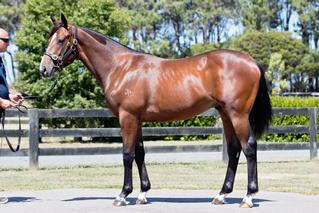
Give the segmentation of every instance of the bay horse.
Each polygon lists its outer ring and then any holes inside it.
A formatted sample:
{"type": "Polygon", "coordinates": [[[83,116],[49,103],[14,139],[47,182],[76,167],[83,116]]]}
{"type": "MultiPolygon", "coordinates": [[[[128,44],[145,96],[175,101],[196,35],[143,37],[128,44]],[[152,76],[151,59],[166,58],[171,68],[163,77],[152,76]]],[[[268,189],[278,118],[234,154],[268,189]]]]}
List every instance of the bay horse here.
{"type": "Polygon", "coordinates": [[[164,59],[153,55],[140,53],[129,48],[99,33],[84,27],[69,25],[65,16],[61,13],[61,22],[51,17],[53,24],[49,37],[47,49],[41,60],[40,73],[47,78],[55,72],[72,63],[75,59],[80,60],[98,81],[103,90],[108,108],[119,118],[123,143],[124,181],[122,191],[115,199],[113,205],[122,206],[127,204],[126,197],[133,191],[132,180],[132,164],[135,159],[137,165],[140,179],[140,193],[137,199],[137,204],[147,204],[146,193],[151,187],[144,160],[145,155],[142,137],[142,122],[188,119],[213,107],[217,109],[221,117],[227,142],[227,148],[229,160],[224,183],[220,191],[211,202],[215,204],[224,204],[226,195],[232,192],[235,176],[240,154],[242,149],[247,159],[248,180],[247,193],[239,207],[253,207],[252,197],[258,190],[257,165],[257,144],[256,140],[267,128],[272,118],[272,109],[263,72],[251,57],[241,52],[228,50],[218,50],[183,59],[164,59]]]}

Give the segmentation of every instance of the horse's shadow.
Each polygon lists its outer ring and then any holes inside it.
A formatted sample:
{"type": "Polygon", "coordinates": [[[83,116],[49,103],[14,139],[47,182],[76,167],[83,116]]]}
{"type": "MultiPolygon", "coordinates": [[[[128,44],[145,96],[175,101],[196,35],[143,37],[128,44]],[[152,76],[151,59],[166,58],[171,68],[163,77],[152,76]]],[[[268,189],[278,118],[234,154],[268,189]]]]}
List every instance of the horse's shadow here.
{"type": "MultiPolygon", "coordinates": [[[[202,198],[182,197],[149,197],[147,199],[150,204],[153,203],[210,203],[212,200],[212,198],[202,198]]],[[[114,197],[76,197],[76,198],[64,200],[62,200],[68,202],[73,201],[94,200],[113,200],[116,198],[114,197]]],[[[227,204],[239,204],[242,202],[242,198],[239,198],[229,197],[225,199],[227,204]]],[[[255,198],[254,200],[253,198],[254,206],[254,207],[258,207],[260,203],[265,202],[274,202],[271,200],[261,199],[255,198]]],[[[136,198],[129,198],[125,199],[129,202],[129,205],[134,205],[136,202],[136,198]]]]}
{"type": "Polygon", "coordinates": [[[39,200],[40,199],[38,199],[34,197],[8,197],[8,203],[20,203],[27,202],[31,202],[39,200]]]}

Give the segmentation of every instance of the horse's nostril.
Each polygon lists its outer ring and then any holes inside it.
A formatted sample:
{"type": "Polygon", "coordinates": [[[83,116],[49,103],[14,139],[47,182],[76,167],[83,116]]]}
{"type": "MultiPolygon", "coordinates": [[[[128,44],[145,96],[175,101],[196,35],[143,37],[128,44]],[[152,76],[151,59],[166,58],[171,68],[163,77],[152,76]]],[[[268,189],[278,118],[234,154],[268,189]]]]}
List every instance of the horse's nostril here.
{"type": "Polygon", "coordinates": [[[43,77],[46,71],[46,68],[44,67],[40,69],[41,76],[42,75],[43,75],[43,77]]]}

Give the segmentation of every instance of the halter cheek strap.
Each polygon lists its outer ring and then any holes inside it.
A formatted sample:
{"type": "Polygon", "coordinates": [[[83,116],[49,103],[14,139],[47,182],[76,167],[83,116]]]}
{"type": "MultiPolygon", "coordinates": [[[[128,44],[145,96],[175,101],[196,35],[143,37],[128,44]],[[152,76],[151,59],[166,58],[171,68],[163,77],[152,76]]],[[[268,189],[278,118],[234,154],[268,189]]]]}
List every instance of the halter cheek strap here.
{"type": "Polygon", "coordinates": [[[78,55],[77,47],[78,41],[78,31],[76,25],[75,28],[75,32],[72,37],[73,39],[70,41],[69,39],[62,49],[60,55],[52,54],[48,52],[45,52],[44,55],[48,56],[53,61],[54,65],[54,67],[62,71],[64,62],[71,54],[74,54],[76,58],[78,55]],[[71,43],[71,45],[69,44],[71,43]]]}

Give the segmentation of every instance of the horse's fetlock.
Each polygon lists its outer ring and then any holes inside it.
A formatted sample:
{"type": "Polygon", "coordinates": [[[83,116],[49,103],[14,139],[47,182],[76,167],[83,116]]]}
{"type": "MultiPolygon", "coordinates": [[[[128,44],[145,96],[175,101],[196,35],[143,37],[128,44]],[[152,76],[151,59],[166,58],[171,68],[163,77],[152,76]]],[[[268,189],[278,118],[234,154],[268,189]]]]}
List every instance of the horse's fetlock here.
{"type": "Polygon", "coordinates": [[[133,189],[133,187],[128,185],[123,187],[123,192],[125,192],[126,196],[131,193],[132,193],[133,189]]]}
{"type": "Polygon", "coordinates": [[[151,189],[151,185],[150,181],[142,181],[141,184],[141,191],[144,192],[149,191],[151,189]]]}
{"type": "Polygon", "coordinates": [[[229,181],[228,181],[226,182],[225,182],[222,189],[222,193],[225,194],[231,193],[233,190],[233,183],[229,181]]]}
{"type": "Polygon", "coordinates": [[[253,194],[258,192],[258,184],[254,181],[253,181],[249,183],[248,186],[248,193],[253,194]]]}

